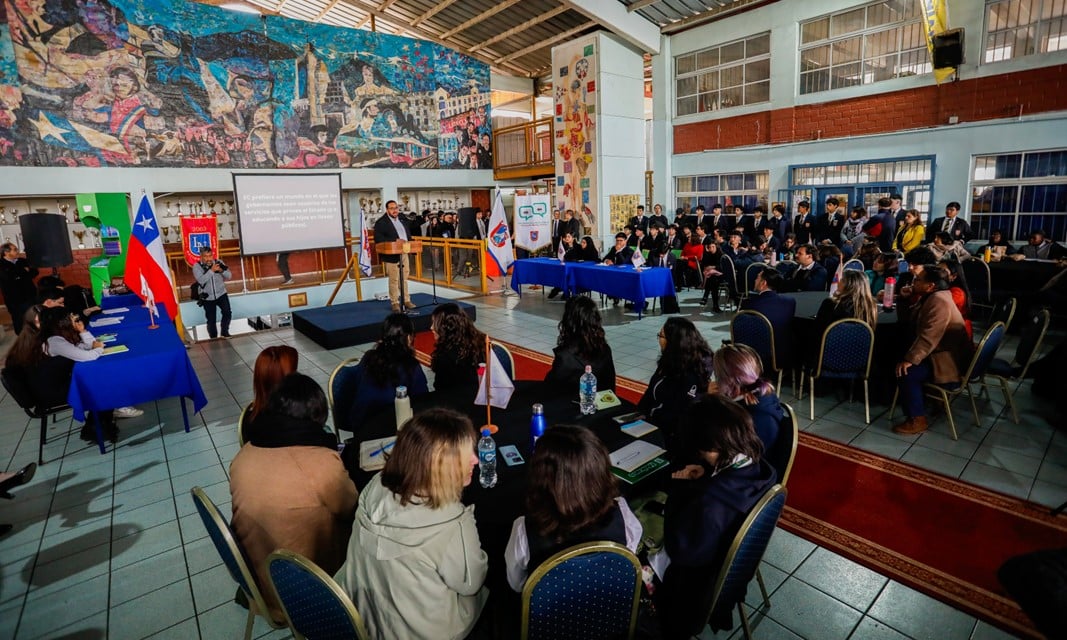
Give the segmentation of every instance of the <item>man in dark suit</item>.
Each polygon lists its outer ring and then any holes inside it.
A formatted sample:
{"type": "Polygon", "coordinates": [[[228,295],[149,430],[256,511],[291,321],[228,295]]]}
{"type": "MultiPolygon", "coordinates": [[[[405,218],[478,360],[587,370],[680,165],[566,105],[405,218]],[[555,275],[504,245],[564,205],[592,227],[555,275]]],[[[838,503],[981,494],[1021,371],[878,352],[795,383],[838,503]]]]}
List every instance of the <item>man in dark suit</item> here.
{"type": "Polygon", "coordinates": [[[734,222],[731,217],[723,213],[723,206],[717,203],[712,206],[711,218],[705,222],[709,235],[716,228],[720,230],[725,237],[734,230],[734,222]]]}
{"type": "MultiPolygon", "coordinates": [[[[407,284],[410,265],[407,254],[403,256],[405,263],[402,276],[400,272],[401,255],[385,255],[379,252],[378,256],[383,265],[388,279],[389,295],[392,311],[400,312],[400,290],[401,276],[403,280],[404,298],[403,303],[407,309],[414,309],[415,305],[410,298],[410,289],[407,284]]],[[[386,215],[379,218],[374,225],[374,239],[376,244],[392,242],[399,240],[411,240],[411,234],[405,222],[399,215],[399,208],[395,200],[389,200],[386,204],[386,215]]]]}
{"type": "MultiPolygon", "coordinates": [[[[702,205],[698,205],[694,211],[694,213],[685,218],[685,225],[695,232],[696,228],[703,226],[706,228],[714,223],[705,213],[705,207],[702,205]]],[[[721,214],[721,207],[719,211],[721,214]]]]}
{"type": "Polygon", "coordinates": [[[26,312],[34,303],[37,292],[34,279],[38,274],[38,270],[30,265],[25,258],[20,258],[18,246],[9,242],[3,244],[0,248],[0,290],[3,296],[5,304],[12,318],[13,327],[16,334],[21,331],[24,316],[26,312]]]}
{"type": "Polygon", "coordinates": [[[641,242],[640,249],[648,251],[648,261],[651,263],[657,261],[661,255],[668,253],[666,238],[660,225],[656,224],[650,226],[648,235],[641,242]]]}
{"type": "Polygon", "coordinates": [[[774,230],[774,236],[778,241],[779,245],[783,244],[788,233],[791,233],[791,224],[785,210],[785,207],[781,204],[775,204],[772,208],[771,217],[767,222],[774,230]]]}
{"type": "Polygon", "coordinates": [[[813,247],[809,245],[801,245],[796,252],[796,259],[798,266],[794,271],[785,288],[786,291],[823,291],[827,290],[828,276],[826,269],[816,261],[813,247]]]}
{"type": "Polygon", "coordinates": [[[891,198],[880,198],[878,201],[878,211],[872,219],[876,217],[881,220],[881,232],[878,238],[879,247],[884,252],[892,251],[892,246],[895,240],[897,223],[893,213],[891,210],[892,202],[891,198]]]}
{"type": "Polygon", "coordinates": [[[834,197],[829,197],[826,202],[826,214],[822,228],[819,233],[820,241],[824,240],[828,240],[836,245],[841,245],[841,235],[847,216],[847,212],[841,207],[838,198],[834,197]]]}
{"type": "Polygon", "coordinates": [[[798,215],[795,218],[793,224],[793,231],[796,235],[798,243],[803,244],[810,244],[814,242],[817,236],[817,222],[814,214],[810,213],[810,203],[807,201],[803,201],[797,204],[798,215]]]}
{"type": "Polygon", "coordinates": [[[551,225],[551,233],[552,249],[554,254],[558,250],[558,246],[562,235],[563,221],[560,219],[561,215],[560,211],[557,209],[553,211],[551,225]]]}
{"type": "Polygon", "coordinates": [[[755,294],[741,302],[740,309],[759,312],[769,320],[773,331],[777,364],[782,369],[788,368],[792,362],[792,341],[791,328],[796,309],[796,299],[778,294],[784,283],[784,279],[776,269],[768,266],[763,269],[757,274],[754,285],[755,294]]]}
{"type": "Polygon", "coordinates": [[[629,223],[635,230],[640,228],[647,233],[648,227],[650,220],[645,214],[644,205],[638,205],[637,210],[637,214],[630,219],[629,223]]]}
{"type": "Polygon", "coordinates": [[[943,231],[949,233],[953,241],[960,241],[965,243],[971,238],[971,231],[967,222],[959,217],[960,205],[958,202],[951,202],[946,205],[945,216],[936,219],[926,227],[926,236],[927,242],[932,242],[935,235],[943,231]]]}
{"type": "Polygon", "coordinates": [[[581,237],[582,230],[580,222],[574,218],[574,210],[567,209],[564,213],[564,217],[561,235],[561,237],[569,232],[575,238],[581,237]]]}

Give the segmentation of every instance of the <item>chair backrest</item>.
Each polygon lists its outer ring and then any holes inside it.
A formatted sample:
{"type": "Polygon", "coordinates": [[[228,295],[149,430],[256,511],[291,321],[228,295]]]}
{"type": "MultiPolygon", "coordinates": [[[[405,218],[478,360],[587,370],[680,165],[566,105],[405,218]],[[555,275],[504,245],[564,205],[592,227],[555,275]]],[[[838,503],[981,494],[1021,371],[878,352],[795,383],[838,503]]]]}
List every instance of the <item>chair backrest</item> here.
{"type": "Polygon", "coordinates": [[[36,412],[36,403],[29,385],[26,372],[22,370],[16,370],[12,367],[5,367],[0,373],[0,381],[7,392],[24,411],[31,417],[40,417],[36,412]]]}
{"type": "Polygon", "coordinates": [[[720,258],[719,263],[719,269],[727,280],[727,282],[732,288],[734,292],[739,292],[736,268],[733,259],[729,256],[723,253],[720,258]]]}
{"type": "Polygon", "coordinates": [[[865,271],[865,267],[862,261],[854,258],[847,261],[844,265],[843,270],[852,270],[865,271]]]}
{"type": "Polygon", "coordinates": [[[3,386],[21,408],[31,417],[37,418],[70,408],[66,401],[66,389],[69,389],[74,362],[67,358],[55,356],[42,359],[28,371],[20,367],[12,366],[5,367],[0,374],[3,386]]]}
{"type": "Polygon", "coordinates": [[[250,567],[244,551],[237,542],[230,526],[209,497],[198,485],[191,489],[192,498],[203,523],[216,549],[233,578],[248,597],[251,606],[256,608],[255,612],[265,615],[268,610],[250,567]]]}
{"type": "Polygon", "coordinates": [[[327,387],[328,399],[333,417],[333,423],[335,432],[340,430],[353,431],[353,425],[347,424],[349,406],[355,397],[363,375],[363,367],[359,366],[360,358],[349,358],[340,363],[331,374],[327,387]],[[337,402],[342,401],[342,406],[337,406],[337,402]]]}
{"type": "Polygon", "coordinates": [[[749,583],[756,571],[776,526],[785,504],[787,491],[780,483],[770,488],[751,510],[735,536],[716,580],[710,605],[707,612],[709,618],[719,605],[731,606],[743,600],[749,583]]]}
{"type": "Polygon", "coordinates": [[[347,594],[332,578],[313,562],[301,555],[285,549],[280,549],[270,554],[267,559],[268,571],[272,586],[277,594],[291,629],[297,638],[340,640],[365,640],[369,637],[361,617],[347,594]]]}
{"type": "Polygon", "coordinates": [[[247,441],[245,434],[245,430],[249,419],[249,415],[252,407],[252,403],[248,403],[242,410],[237,423],[237,434],[239,446],[243,446],[247,441]]]}
{"type": "Polygon", "coordinates": [[[977,257],[972,257],[964,260],[961,264],[969,288],[972,296],[977,302],[988,302],[992,300],[990,267],[985,261],[977,257]]]}
{"type": "Polygon", "coordinates": [[[641,566],[636,557],[624,546],[612,542],[600,541],[580,544],[557,553],[542,563],[529,577],[522,592],[522,640],[565,637],[587,640],[633,638],[636,627],[641,586],[641,566]]]}
{"type": "Polygon", "coordinates": [[[798,262],[791,260],[780,260],[775,267],[782,276],[783,278],[787,278],[791,277],[794,271],[800,266],[798,262]]]}
{"type": "Polygon", "coordinates": [[[853,374],[857,377],[868,378],[873,354],[874,330],[865,322],[851,317],[833,322],[823,333],[815,378],[830,374],[853,374]]]}
{"type": "Polygon", "coordinates": [[[1003,322],[1006,328],[1010,328],[1017,308],[1017,298],[1011,297],[996,304],[991,315],[991,322],[1003,322]]]}
{"type": "Polygon", "coordinates": [[[738,312],[732,320],[730,325],[731,337],[732,342],[749,346],[756,351],[760,358],[762,367],[765,372],[778,371],[775,352],[776,346],[774,340],[773,328],[767,317],[758,312],[750,310],[743,310],[738,312]]]}
{"type": "Polygon", "coordinates": [[[508,348],[504,345],[495,341],[491,341],[491,348],[504,368],[509,378],[514,382],[515,376],[514,374],[515,370],[514,357],[508,348]]]}
{"type": "Polygon", "coordinates": [[[755,262],[747,266],[745,273],[745,295],[747,296],[750,292],[754,290],[755,284],[755,279],[760,271],[769,265],[762,262],[755,262]]]}
{"type": "Polygon", "coordinates": [[[781,403],[784,414],[779,424],[778,435],[776,440],[769,450],[765,452],[764,457],[768,463],[777,471],[779,484],[785,486],[791,471],[797,450],[799,429],[797,417],[794,409],[786,403],[781,403]]]}
{"type": "Polygon", "coordinates": [[[1041,344],[1048,330],[1051,315],[1049,309],[1042,309],[1027,323],[1022,332],[1015,356],[1015,362],[1023,367],[1018,377],[1020,379],[1025,378],[1028,368],[1035,358],[1040,349],[1041,344]]]}
{"type": "Polygon", "coordinates": [[[975,351],[967,370],[960,380],[967,381],[973,381],[983,377],[987,368],[994,358],[1002,343],[1006,332],[1006,328],[1003,322],[997,322],[989,327],[975,351]]]}

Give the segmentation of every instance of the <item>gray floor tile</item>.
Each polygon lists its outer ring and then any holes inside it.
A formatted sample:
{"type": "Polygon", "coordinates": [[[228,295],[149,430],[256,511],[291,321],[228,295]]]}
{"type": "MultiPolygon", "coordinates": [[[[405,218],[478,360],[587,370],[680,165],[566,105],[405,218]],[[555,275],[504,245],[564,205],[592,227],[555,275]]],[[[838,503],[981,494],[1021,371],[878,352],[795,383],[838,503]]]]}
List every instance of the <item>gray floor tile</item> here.
{"type": "Polygon", "coordinates": [[[893,459],[899,459],[911,447],[912,442],[899,440],[885,435],[881,433],[873,432],[869,430],[853,438],[849,445],[872,452],[893,459]]]}
{"type": "Polygon", "coordinates": [[[962,458],[931,448],[922,446],[921,440],[913,446],[902,456],[901,461],[918,466],[931,471],[952,477],[958,477],[968,463],[967,458],[962,458]]]}
{"type": "Polygon", "coordinates": [[[867,612],[869,616],[916,640],[968,640],[975,625],[975,618],[896,582],[890,583],[867,612]],[[936,625],[930,623],[934,620],[938,621],[936,625]]]}
{"type": "Polygon", "coordinates": [[[827,640],[848,638],[863,614],[794,577],[790,578],[776,591],[772,608],[766,615],[791,631],[805,638],[820,638],[827,640]]]}
{"type": "Polygon", "coordinates": [[[192,600],[188,580],[184,579],[132,600],[111,607],[110,613],[109,628],[121,633],[126,638],[144,638],[194,616],[192,600]]]}
{"type": "Polygon", "coordinates": [[[864,617],[857,626],[850,638],[856,640],[909,640],[908,637],[902,634],[888,626],[871,617],[864,617]]]}
{"type": "Polygon", "coordinates": [[[861,611],[866,610],[888,582],[887,578],[854,562],[825,549],[817,548],[794,573],[795,577],[813,586],[846,604],[861,611]]]}
{"type": "Polygon", "coordinates": [[[175,548],[116,569],[112,571],[110,606],[115,606],[184,579],[188,576],[182,548],[175,548]]]}
{"type": "Polygon", "coordinates": [[[1025,498],[1029,493],[1035,479],[1031,476],[1026,476],[1003,469],[972,461],[966,467],[960,477],[963,481],[975,483],[987,488],[1020,498],[1025,498]]]}
{"type": "Polygon", "coordinates": [[[108,605],[108,586],[109,576],[103,575],[88,581],[49,594],[31,595],[26,604],[19,625],[18,638],[34,638],[46,636],[57,630],[106,610],[108,605]]]}
{"type": "Polygon", "coordinates": [[[764,556],[764,561],[787,573],[791,573],[816,549],[815,545],[779,528],[775,530],[764,556]]]}
{"type": "Polygon", "coordinates": [[[1009,640],[1016,637],[1016,636],[991,625],[979,619],[970,640],[1009,640]]]}

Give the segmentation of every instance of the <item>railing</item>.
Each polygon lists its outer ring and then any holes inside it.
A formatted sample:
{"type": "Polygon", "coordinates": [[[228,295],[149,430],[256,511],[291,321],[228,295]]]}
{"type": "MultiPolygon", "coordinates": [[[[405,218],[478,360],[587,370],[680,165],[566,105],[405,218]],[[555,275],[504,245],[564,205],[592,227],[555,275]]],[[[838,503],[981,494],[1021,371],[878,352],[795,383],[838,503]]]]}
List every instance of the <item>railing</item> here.
{"type": "Polygon", "coordinates": [[[517,177],[528,177],[554,174],[553,129],[553,118],[549,117],[493,130],[494,177],[503,179],[517,177]]]}

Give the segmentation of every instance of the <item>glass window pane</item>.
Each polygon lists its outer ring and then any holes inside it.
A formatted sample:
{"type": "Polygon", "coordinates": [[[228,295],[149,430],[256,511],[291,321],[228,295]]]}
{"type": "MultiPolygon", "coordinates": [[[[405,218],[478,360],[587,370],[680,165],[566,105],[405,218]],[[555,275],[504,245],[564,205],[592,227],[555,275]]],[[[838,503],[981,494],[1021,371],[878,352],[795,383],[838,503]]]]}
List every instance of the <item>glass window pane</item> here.
{"type": "Polygon", "coordinates": [[[862,7],[830,17],[830,36],[834,37],[862,30],[865,25],[865,8],[862,7]]]}
{"type": "Polygon", "coordinates": [[[826,68],[830,63],[830,45],[823,45],[825,46],[815,47],[801,52],[801,71],[811,71],[817,69],[826,68]]]}
{"type": "Polygon", "coordinates": [[[719,176],[715,175],[709,176],[697,176],[697,190],[701,192],[711,192],[719,190],[719,176]]]}
{"type": "Polygon", "coordinates": [[[713,111],[719,109],[719,91],[714,91],[700,94],[699,107],[700,112],[704,112],[713,111]]]}
{"type": "Polygon", "coordinates": [[[723,186],[724,190],[741,191],[744,187],[744,174],[728,174],[723,176],[723,186]]]}
{"type": "Polygon", "coordinates": [[[1060,17],[1067,15],[1067,1],[1063,0],[1045,0],[1042,6],[1041,17],[1044,20],[1060,17]]]}
{"type": "Polygon", "coordinates": [[[1044,230],[1047,237],[1058,242],[1062,242],[1067,234],[1067,215],[1021,215],[1018,218],[1018,227],[1015,240],[1020,241],[1026,240],[1034,230],[1044,230]]]}
{"type": "Polygon", "coordinates": [[[744,94],[743,87],[740,86],[728,89],[725,89],[720,92],[720,108],[727,108],[744,104],[744,94]]]}
{"type": "Polygon", "coordinates": [[[802,73],[800,79],[800,91],[801,95],[810,93],[824,91],[829,89],[830,81],[830,74],[828,69],[824,70],[806,73],[802,73]]]}
{"type": "Polygon", "coordinates": [[[863,54],[865,58],[877,58],[888,54],[897,52],[899,50],[900,30],[893,28],[869,34],[865,36],[865,48],[863,54]]]}
{"type": "Polygon", "coordinates": [[[836,65],[844,63],[858,61],[861,59],[862,45],[862,37],[854,37],[837,42],[832,45],[832,64],[836,65]]]}
{"type": "Polygon", "coordinates": [[[1020,208],[1020,212],[1060,213],[1067,212],[1067,185],[1029,185],[1023,187],[1020,208]]]}
{"type": "Polygon", "coordinates": [[[727,67],[720,70],[720,85],[724,88],[743,84],[744,80],[744,65],[735,65],[737,66],[727,67]]]}
{"type": "Polygon", "coordinates": [[[745,104],[752,104],[761,102],[765,102],[769,100],[769,81],[765,81],[757,83],[745,85],[745,104]]]}
{"type": "Polygon", "coordinates": [[[676,74],[680,75],[694,71],[695,56],[691,55],[684,55],[676,58],[676,74]]]}
{"type": "Polygon", "coordinates": [[[908,5],[913,3],[905,2],[900,2],[896,0],[891,0],[873,5],[867,6],[867,27],[869,28],[900,21],[905,19],[905,12],[908,5]]]}
{"type": "Polygon", "coordinates": [[[756,187],[756,174],[747,173],[743,175],[744,181],[744,189],[749,190],[754,190],[756,187]]]}
{"type": "Polygon", "coordinates": [[[902,52],[896,70],[897,77],[903,77],[926,74],[932,72],[932,64],[930,60],[927,48],[924,46],[921,48],[902,52]]]}
{"type": "Polygon", "coordinates": [[[1067,150],[1050,152],[1034,153],[1027,154],[1023,170],[1023,177],[1067,176],[1067,150]]]}
{"type": "Polygon", "coordinates": [[[696,69],[706,69],[719,65],[719,48],[715,48],[698,53],[696,57],[696,69]]]}
{"type": "Polygon", "coordinates": [[[767,33],[748,39],[746,42],[746,57],[753,57],[767,54],[769,51],[770,35],[767,33]]]}
{"type": "Polygon", "coordinates": [[[1040,29],[1039,38],[1040,47],[1039,51],[1043,53],[1058,51],[1067,49],[1067,18],[1060,17],[1052,19],[1042,24],[1040,29]]]}
{"type": "Polygon", "coordinates": [[[697,97],[684,98],[677,100],[677,106],[676,115],[681,116],[696,113],[697,109],[697,97]]]}
{"type": "Polygon", "coordinates": [[[721,47],[720,64],[725,64],[742,60],[745,55],[745,44],[743,40],[735,43],[725,45],[721,47]]]}
{"type": "Polygon", "coordinates": [[[694,178],[690,176],[684,177],[676,177],[676,192],[689,192],[693,191],[694,185],[694,178]]]}
{"type": "Polygon", "coordinates": [[[766,59],[745,64],[744,77],[745,83],[751,83],[769,79],[770,72],[770,59],[766,59]]]}
{"type": "Polygon", "coordinates": [[[988,194],[989,204],[987,210],[992,213],[1013,213],[1017,211],[1017,205],[1018,187],[1014,186],[999,186],[990,188],[988,194]]]}
{"type": "Polygon", "coordinates": [[[825,39],[829,36],[829,18],[826,17],[801,24],[801,44],[806,44],[825,39]]]}
{"type": "Polygon", "coordinates": [[[852,64],[845,65],[833,68],[831,72],[831,87],[833,89],[863,84],[863,79],[861,73],[861,64],[857,62],[852,64]]]}
{"type": "Polygon", "coordinates": [[[897,54],[891,54],[891,55],[865,60],[863,64],[863,79],[864,83],[871,83],[894,78],[896,75],[896,65],[899,58],[897,54]]]}
{"type": "Polygon", "coordinates": [[[691,76],[691,77],[680,79],[676,81],[676,90],[679,97],[689,96],[697,93],[698,80],[696,76],[691,76]]]}
{"type": "Polygon", "coordinates": [[[901,27],[897,30],[902,34],[901,47],[903,50],[918,48],[926,48],[926,41],[922,23],[916,22],[901,27]]]}
{"type": "Polygon", "coordinates": [[[704,73],[699,76],[699,91],[704,92],[719,89],[719,71],[712,71],[704,73]]]}

